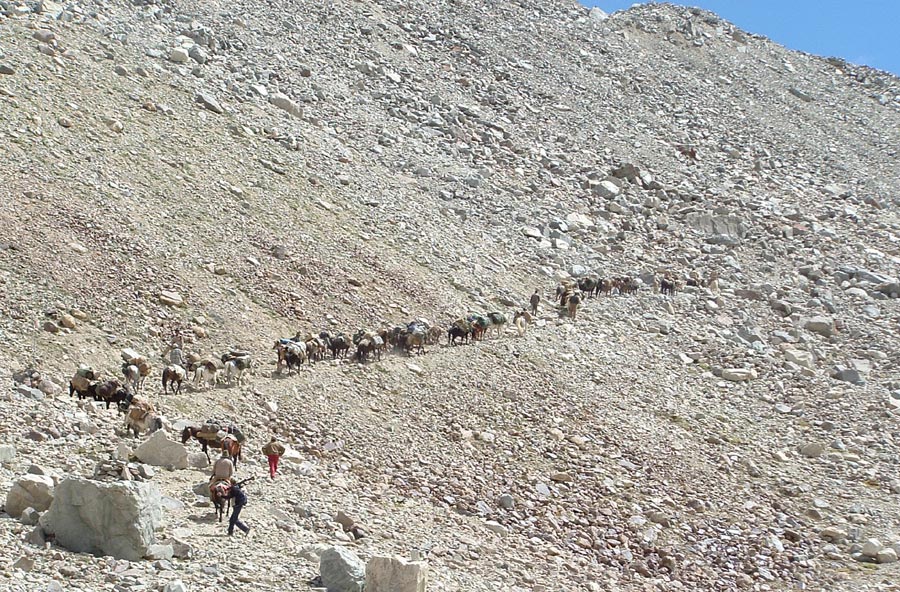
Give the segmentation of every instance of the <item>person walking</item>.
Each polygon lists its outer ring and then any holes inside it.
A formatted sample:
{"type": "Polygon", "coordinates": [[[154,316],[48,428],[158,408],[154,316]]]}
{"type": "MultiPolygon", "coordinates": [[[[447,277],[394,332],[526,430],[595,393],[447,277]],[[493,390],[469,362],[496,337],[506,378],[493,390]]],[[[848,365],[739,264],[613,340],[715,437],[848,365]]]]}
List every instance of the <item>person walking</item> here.
{"type": "Polygon", "coordinates": [[[531,310],[533,316],[537,316],[538,307],[541,298],[538,289],[535,290],[530,299],[531,310]]]}
{"type": "Polygon", "coordinates": [[[243,482],[232,484],[226,498],[232,500],[232,512],[229,520],[229,524],[227,534],[233,536],[235,526],[246,534],[249,534],[250,528],[239,519],[240,514],[243,508],[247,503],[247,497],[242,488],[243,482]]]}
{"type": "Polygon", "coordinates": [[[274,479],[276,474],[280,458],[285,452],[285,447],[278,441],[276,436],[272,436],[270,442],[265,445],[262,449],[262,451],[267,457],[269,465],[270,479],[274,479]]]}

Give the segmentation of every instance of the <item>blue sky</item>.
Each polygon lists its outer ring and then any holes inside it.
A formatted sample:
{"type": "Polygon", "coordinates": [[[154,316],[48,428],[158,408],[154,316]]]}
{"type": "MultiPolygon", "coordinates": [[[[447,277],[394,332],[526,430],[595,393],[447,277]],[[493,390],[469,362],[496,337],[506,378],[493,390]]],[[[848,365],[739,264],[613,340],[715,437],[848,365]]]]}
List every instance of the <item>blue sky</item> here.
{"type": "MultiPolygon", "coordinates": [[[[863,64],[900,75],[900,0],[671,0],[676,4],[695,6],[714,12],[746,31],[763,35],[789,48],[819,55],[840,57],[857,64],[863,64]]],[[[596,6],[609,13],[628,8],[635,1],[613,0],[581,0],[589,7],[596,6]]]]}

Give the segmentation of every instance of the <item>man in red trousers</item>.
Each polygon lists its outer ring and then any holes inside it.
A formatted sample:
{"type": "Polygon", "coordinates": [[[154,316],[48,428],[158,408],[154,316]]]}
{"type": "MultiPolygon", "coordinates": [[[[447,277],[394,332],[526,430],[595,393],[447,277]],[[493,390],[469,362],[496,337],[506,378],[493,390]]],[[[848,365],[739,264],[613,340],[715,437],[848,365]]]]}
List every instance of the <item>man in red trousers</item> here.
{"type": "Polygon", "coordinates": [[[267,457],[269,465],[270,479],[274,479],[276,474],[280,458],[285,452],[285,448],[282,444],[278,442],[276,436],[272,436],[270,442],[262,448],[262,451],[267,457]]]}

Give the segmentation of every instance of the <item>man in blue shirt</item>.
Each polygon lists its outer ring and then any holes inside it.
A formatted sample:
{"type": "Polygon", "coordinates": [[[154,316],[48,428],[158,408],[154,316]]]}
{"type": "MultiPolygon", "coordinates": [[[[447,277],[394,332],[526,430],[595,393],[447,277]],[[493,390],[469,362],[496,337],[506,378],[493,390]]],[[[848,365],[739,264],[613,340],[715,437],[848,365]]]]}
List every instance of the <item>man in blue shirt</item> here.
{"type": "Polygon", "coordinates": [[[228,536],[233,535],[234,528],[237,527],[245,533],[249,533],[250,528],[238,519],[242,508],[247,504],[247,496],[241,487],[241,483],[236,483],[231,488],[227,497],[233,500],[232,502],[233,508],[229,521],[228,536]]]}

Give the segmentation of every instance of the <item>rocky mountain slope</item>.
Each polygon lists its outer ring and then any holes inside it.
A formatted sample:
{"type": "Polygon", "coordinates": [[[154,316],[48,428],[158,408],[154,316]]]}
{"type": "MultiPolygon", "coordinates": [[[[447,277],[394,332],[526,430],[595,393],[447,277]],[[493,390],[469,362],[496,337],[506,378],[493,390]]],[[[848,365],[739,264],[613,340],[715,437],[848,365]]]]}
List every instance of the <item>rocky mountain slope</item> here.
{"type": "Polygon", "coordinates": [[[11,589],[154,590],[177,578],[196,591],[210,585],[268,590],[316,586],[318,544],[346,544],[363,558],[386,553],[427,557],[431,590],[883,589],[896,578],[900,384],[897,301],[900,80],[885,73],[787,50],[701,11],[652,4],[607,16],[567,2],[218,2],[2,2],[0,6],[0,379],[10,386],[0,402],[0,494],[27,471],[88,477],[126,441],[115,413],[55,392],[82,362],[118,375],[119,351],[129,346],[150,356],[157,368],[145,389],[171,424],[218,415],[237,420],[250,438],[242,475],[256,475],[244,515],[255,531],[250,539],[227,539],[191,490],[208,469],[156,470],[152,478],[168,499],[160,540],[187,544],[191,557],[131,562],[81,555],[27,541],[32,525],[0,518],[0,584],[11,589]],[[512,310],[537,287],[545,294],[540,317],[524,338],[508,333],[468,347],[433,346],[412,361],[398,354],[368,365],[324,361],[291,377],[275,377],[272,341],[299,331],[352,330],[426,318],[443,326],[470,310],[512,310]],[[217,354],[233,346],[252,350],[259,366],[245,385],[161,395],[158,386],[162,350],[177,330],[190,335],[188,351],[217,354]],[[719,289],[689,288],[669,299],[646,287],[636,295],[589,298],[574,323],[549,303],[556,283],[572,274],[649,276],[719,273],[719,289]],[[279,480],[269,483],[258,450],[274,429],[296,450],[279,480]],[[14,385],[31,368],[40,370],[48,396],[14,385]],[[363,527],[366,536],[354,541],[333,518],[341,510],[363,527]]]}

